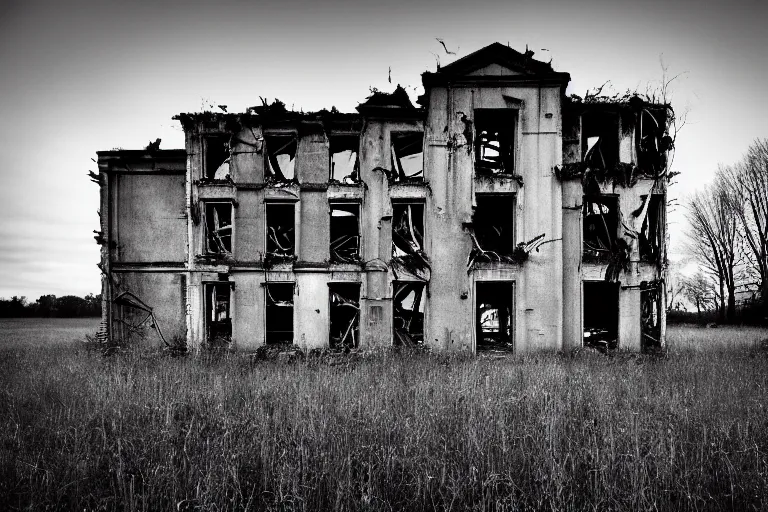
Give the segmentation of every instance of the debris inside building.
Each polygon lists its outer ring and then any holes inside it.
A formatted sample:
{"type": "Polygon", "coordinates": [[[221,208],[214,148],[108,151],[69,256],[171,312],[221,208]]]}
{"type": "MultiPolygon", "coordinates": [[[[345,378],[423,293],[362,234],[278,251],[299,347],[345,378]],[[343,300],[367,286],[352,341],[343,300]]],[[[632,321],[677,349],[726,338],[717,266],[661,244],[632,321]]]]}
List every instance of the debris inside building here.
{"type": "Polygon", "coordinates": [[[295,344],[304,349],[362,350],[396,345],[450,352],[568,350],[586,346],[605,351],[620,349],[635,351],[664,348],[667,257],[666,207],[674,111],[665,102],[636,93],[603,97],[600,90],[581,96],[566,93],[571,76],[506,45],[495,43],[421,76],[424,94],[414,99],[399,85],[391,92],[372,90],[353,113],[341,113],[334,107],[316,112],[293,111],[277,98],[241,112],[182,113],[174,117],[186,132],[184,149],[160,149],[159,140],[143,149],[98,151],[98,172],[89,176],[101,189],[101,224],[96,237],[101,249],[104,340],[116,343],[183,343],[193,352],[216,346],[251,352],[266,344],[295,344]]]}

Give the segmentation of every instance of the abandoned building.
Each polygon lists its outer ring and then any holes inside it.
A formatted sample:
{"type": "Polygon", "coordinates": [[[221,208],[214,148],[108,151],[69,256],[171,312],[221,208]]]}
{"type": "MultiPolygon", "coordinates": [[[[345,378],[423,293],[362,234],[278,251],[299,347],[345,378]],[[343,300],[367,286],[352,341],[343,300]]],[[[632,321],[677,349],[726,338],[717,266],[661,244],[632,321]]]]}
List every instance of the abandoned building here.
{"type": "Polygon", "coordinates": [[[496,42],[453,63],[422,74],[424,93],[415,106],[399,85],[392,94],[375,91],[353,113],[288,111],[280,101],[255,107],[242,114],[211,112],[178,114],[186,139],[185,149],[160,150],[158,142],[142,150],[99,151],[97,181],[101,188],[100,231],[104,337],[114,340],[147,339],[194,348],[222,345],[248,351],[269,344],[295,344],[305,349],[423,345],[446,351],[569,349],[582,346],[635,350],[664,345],[665,310],[667,153],[674,143],[668,132],[672,108],[634,95],[615,97],[565,95],[570,75],[496,42]]]}

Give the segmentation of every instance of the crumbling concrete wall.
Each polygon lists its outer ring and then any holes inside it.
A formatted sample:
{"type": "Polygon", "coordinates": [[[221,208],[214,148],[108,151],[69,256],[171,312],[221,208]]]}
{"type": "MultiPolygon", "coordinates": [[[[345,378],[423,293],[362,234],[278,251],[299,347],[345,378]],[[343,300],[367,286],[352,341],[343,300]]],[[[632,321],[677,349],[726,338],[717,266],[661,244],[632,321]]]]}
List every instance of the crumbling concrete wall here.
{"type": "MultiPolygon", "coordinates": [[[[426,283],[419,302],[423,307],[423,342],[437,350],[475,351],[484,335],[478,325],[478,290],[510,290],[512,341],[517,352],[581,347],[584,325],[583,282],[607,279],[609,265],[583,261],[583,176],[558,175],[559,167],[583,164],[582,118],[569,107],[563,91],[570,77],[501,45],[491,45],[473,57],[424,75],[426,111],[414,108],[402,87],[391,94],[375,91],[355,114],[287,112],[280,102],[253,108],[247,114],[179,114],[186,136],[186,150],[164,157],[157,151],[100,155],[103,219],[100,240],[105,247],[102,265],[107,276],[119,275],[153,307],[172,336],[182,335],[193,349],[207,345],[209,320],[218,334],[221,320],[210,321],[206,290],[216,290],[215,303],[227,300],[231,329],[224,338],[228,347],[252,351],[267,342],[268,310],[288,312],[289,302],[267,297],[266,288],[280,282],[291,286],[293,342],[306,349],[327,347],[333,333],[331,300],[350,306],[329,291],[345,283],[359,283],[359,347],[387,347],[393,344],[395,282],[426,283]],[[341,258],[331,248],[331,205],[338,201],[359,204],[359,258],[341,258]],[[492,217],[494,207],[504,219],[504,233],[514,233],[495,257],[488,257],[477,239],[490,240],[488,233],[477,233],[475,223],[492,217]],[[291,205],[294,219],[280,226],[291,249],[275,248],[266,212],[275,205],[291,205]],[[478,143],[477,117],[498,116],[481,135],[487,142],[504,130],[495,140],[504,147],[500,167],[484,153],[489,146],[478,143]],[[402,227],[423,211],[422,233],[410,233],[419,250],[402,257],[402,227]],[[231,242],[226,250],[212,250],[206,214],[212,204],[224,205],[213,233],[231,242]],[[418,133],[423,133],[423,176],[406,169],[402,161],[418,152],[418,133]],[[332,172],[331,139],[350,158],[332,172]],[[116,167],[118,159],[130,156],[132,167],[116,167]],[[360,138],[357,164],[352,159],[357,134],[360,138]]],[[[627,268],[619,272],[618,338],[620,347],[636,349],[644,345],[639,311],[644,293],[664,276],[660,263],[641,259],[638,243],[629,239],[627,268]]],[[[617,197],[619,216],[616,236],[627,222],[639,229],[632,214],[650,192],[665,198],[666,183],[642,178],[631,183],[601,183],[599,193],[617,197]]],[[[638,161],[636,134],[621,116],[613,125],[621,136],[608,157],[625,164],[638,161]]],[[[134,318],[114,308],[115,321],[134,318]]]]}
{"type": "Polygon", "coordinates": [[[561,239],[561,194],[559,181],[553,179],[552,168],[560,162],[561,148],[560,125],[560,87],[495,87],[432,88],[429,95],[430,105],[427,132],[426,176],[432,191],[428,198],[429,253],[435,270],[430,285],[431,296],[428,302],[428,341],[440,348],[455,350],[474,350],[475,338],[474,322],[466,322],[474,316],[475,298],[474,283],[480,281],[515,281],[515,346],[516,350],[560,349],[562,332],[562,268],[558,242],[544,245],[523,264],[495,263],[479,265],[467,274],[467,255],[473,246],[464,224],[471,222],[475,193],[513,192],[515,196],[509,207],[514,209],[517,243],[545,233],[547,239],[561,239]],[[522,179],[522,187],[514,179],[498,177],[473,177],[473,150],[467,150],[463,114],[470,118],[475,109],[509,109],[511,118],[516,116],[515,172],[522,179]]]}
{"type": "Polygon", "coordinates": [[[186,230],[186,218],[184,210],[184,175],[128,174],[115,174],[113,182],[114,213],[113,238],[117,244],[114,261],[137,263],[162,262],[183,262],[185,258],[186,230]]]}

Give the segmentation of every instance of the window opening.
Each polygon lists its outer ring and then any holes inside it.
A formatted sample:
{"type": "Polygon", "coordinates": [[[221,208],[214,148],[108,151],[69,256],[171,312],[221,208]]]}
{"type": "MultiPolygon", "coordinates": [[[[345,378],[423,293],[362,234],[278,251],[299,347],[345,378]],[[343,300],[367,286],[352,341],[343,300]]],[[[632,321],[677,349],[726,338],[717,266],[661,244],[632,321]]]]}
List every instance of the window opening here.
{"type": "Polygon", "coordinates": [[[603,351],[617,348],[618,340],[619,312],[619,283],[603,281],[584,281],[583,286],[583,316],[584,320],[583,343],[585,347],[591,347],[603,351]]]}
{"type": "MultiPolygon", "coordinates": [[[[639,239],[639,249],[641,261],[647,261],[651,262],[660,261],[660,250],[663,245],[664,230],[662,219],[663,195],[653,194],[650,199],[647,214],[642,224],[639,239]]],[[[644,196],[643,202],[646,200],[644,196]]]]}
{"type": "Polygon", "coordinates": [[[359,212],[360,208],[358,204],[346,203],[331,203],[330,208],[330,254],[331,262],[338,263],[351,263],[359,261],[359,245],[360,241],[359,212]]]}
{"type": "Polygon", "coordinates": [[[619,161],[619,118],[618,114],[594,113],[582,115],[582,160],[587,163],[590,167],[604,169],[614,168],[619,161]]]}
{"type": "Polygon", "coordinates": [[[424,344],[424,293],[426,285],[422,282],[413,282],[395,281],[393,293],[393,312],[394,316],[393,323],[394,345],[413,346],[424,344]]]}
{"type": "Polygon", "coordinates": [[[232,325],[230,301],[231,295],[230,282],[222,282],[220,283],[211,283],[205,285],[206,295],[205,308],[206,306],[206,339],[209,345],[218,345],[230,343],[232,334],[232,325]]]}
{"type": "Polygon", "coordinates": [[[292,259],[295,253],[295,222],[294,215],[295,205],[292,203],[267,203],[266,208],[267,236],[266,245],[267,257],[281,259],[292,259]]]}
{"type": "Polygon", "coordinates": [[[230,136],[218,135],[216,136],[209,136],[205,138],[206,142],[206,150],[205,175],[207,179],[221,180],[226,179],[230,176],[230,136]]]}
{"type": "Polygon", "coordinates": [[[583,196],[583,257],[584,261],[607,262],[611,257],[612,252],[616,250],[616,243],[618,231],[618,201],[615,196],[583,196]]]}
{"type": "Polygon", "coordinates": [[[660,321],[661,315],[661,281],[655,281],[649,282],[643,281],[641,284],[641,345],[643,349],[653,348],[657,348],[661,346],[661,325],[660,321]]]}
{"type": "Polygon", "coordinates": [[[330,317],[329,344],[331,349],[351,349],[359,346],[359,329],[360,309],[359,305],[360,283],[329,283],[330,317]]]}
{"type": "Polygon", "coordinates": [[[476,289],[477,296],[476,303],[476,337],[478,350],[513,350],[513,282],[476,282],[476,289]]]}
{"type": "Polygon", "coordinates": [[[423,132],[393,132],[390,134],[391,144],[392,168],[394,172],[396,181],[415,180],[423,180],[423,151],[424,137],[423,132]]]}
{"type": "Polygon", "coordinates": [[[429,261],[424,250],[424,203],[393,203],[392,233],[392,260],[394,264],[401,267],[412,274],[417,275],[429,269],[429,261]]]}
{"type": "Polygon", "coordinates": [[[514,145],[517,111],[512,109],[475,109],[475,172],[479,175],[514,174],[514,145]]]}
{"type": "Polygon", "coordinates": [[[355,135],[331,135],[329,138],[330,152],[330,180],[337,181],[346,184],[353,184],[359,182],[359,159],[358,155],[359,145],[359,136],[355,135]]]}
{"type": "Polygon", "coordinates": [[[205,203],[206,249],[207,254],[227,255],[232,253],[232,203],[205,203]]]}
{"type": "Polygon", "coordinates": [[[289,344],[293,343],[293,333],[294,287],[293,283],[269,283],[265,284],[266,300],[266,344],[289,344]]]}
{"type": "Polygon", "coordinates": [[[512,259],[515,250],[514,235],[514,194],[506,195],[477,195],[476,200],[477,204],[473,212],[472,225],[474,236],[474,242],[479,246],[478,256],[485,256],[488,261],[495,256],[498,261],[512,259]]]}
{"type": "Polygon", "coordinates": [[[267,160],[267,170],[269,175],[276,181],[289,181],[294,179],[294,171],[297,146],[297,139],[295,135],[267,135],[264,137],[266,146],[267,160]]]}

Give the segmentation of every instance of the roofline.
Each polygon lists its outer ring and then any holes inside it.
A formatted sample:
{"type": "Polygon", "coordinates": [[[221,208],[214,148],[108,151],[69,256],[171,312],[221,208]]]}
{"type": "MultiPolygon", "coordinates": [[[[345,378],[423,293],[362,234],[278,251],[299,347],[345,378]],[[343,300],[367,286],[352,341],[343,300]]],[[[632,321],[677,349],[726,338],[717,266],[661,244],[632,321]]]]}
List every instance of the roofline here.
{"type": "Polygon", "coordinates": [[[534,85],[543,86],[548,85],[565,87],[570,81],[570,74],[566,72],[553,72],[545,74],[519,75],[486,75],[468,76],[444,75],[440,73],[424,72],[422,75],[422,81],[424,88],[448,85],[453,86],[498,87],[528,85],[534,85]]]}

